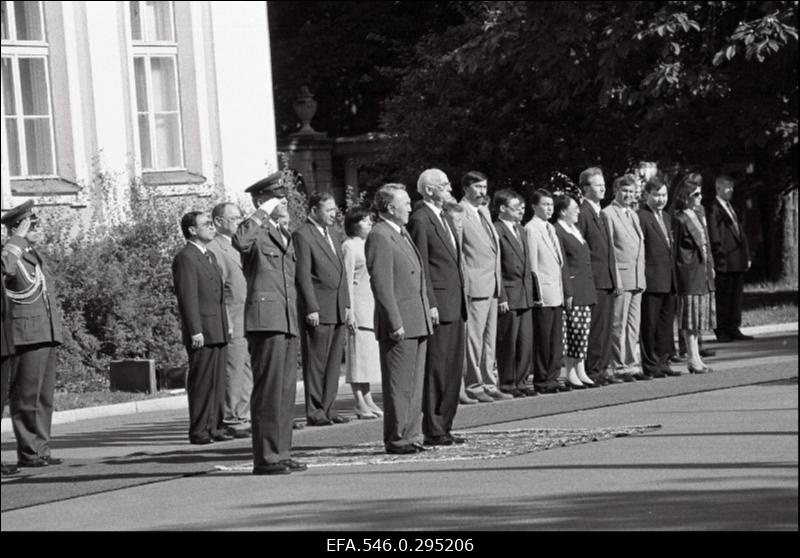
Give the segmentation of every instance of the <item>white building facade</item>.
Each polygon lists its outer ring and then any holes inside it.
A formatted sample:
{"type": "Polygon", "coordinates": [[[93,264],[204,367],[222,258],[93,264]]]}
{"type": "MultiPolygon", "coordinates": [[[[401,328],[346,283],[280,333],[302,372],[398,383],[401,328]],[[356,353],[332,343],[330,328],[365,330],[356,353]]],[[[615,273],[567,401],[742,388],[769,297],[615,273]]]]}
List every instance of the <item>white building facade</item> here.
{"type": "Polygon", "coordinates": [[[147,184],[156,195],[238,199],[246,187],[277,169],[267,2],[167,1],[2,1],[2,166],[0,199],[4,211],[32,197],[39,205],[90,207],[97,195],[98,176],[102,174],[105,188],[118,191],[124,200],[131,184],[147,184]]]}

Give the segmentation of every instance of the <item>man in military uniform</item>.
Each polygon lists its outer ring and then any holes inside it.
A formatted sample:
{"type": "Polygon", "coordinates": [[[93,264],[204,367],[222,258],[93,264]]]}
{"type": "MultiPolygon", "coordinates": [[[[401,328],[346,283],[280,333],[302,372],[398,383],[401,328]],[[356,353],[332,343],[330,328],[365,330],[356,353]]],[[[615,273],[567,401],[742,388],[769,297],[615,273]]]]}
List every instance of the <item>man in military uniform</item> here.
{"type": "Polygon", "coordinates": [[[288,207],[282,173],[277,172],[247,188],[257,210],[240,224],[232,239],[232,244],[242,255],[242,265],[247,284],[247,294],[245,304],[244,328],[250,354],[253,383],[251,402],[251,418],[254,461],[253,475],[287,474],[306,470],[308,466],[293,459],[290,455],[293,425],[293,414],[296,391],[298,340],[297,298],[295,284],[295,254],[289,231],[280,222],[288,217],[288,207]]]}
{"type": "Polygon", "coordinates": [[[2,249],[3,280],[9,299],[16,353],[11,358],[10,412],[17,444],[18,466],[23,467],[40,467],[59,464],[63,461],[50,454],[50,440],[56,367],[56,347],[62,342],[61,319],[56,300],[55,284],[35,246],[43,237],[38,228],[38,218],[33,212],[34,202],[30,200],[6,212],[0,220],[8,229],[9,239],[2,249]]]}
{"type": "MultiPolygon", "coordinates": [[[[0,307],[2,314],[2,332],[0,332],[1,350],[1,355],[0,368],[2,372],[2,391],[1,395],[2,403],[0,410],[4,410],[8,399],[8,392],[10,380],[12,357],[15,352],[13,333],[13,323],[10,312],[8,299],[6,293],[4,281],[0,280],[0,288],[1,294],[0,303],[0,307]]],[[[19,469],[13,465],[2,463],[2,476],[11,475],[18,473],[19,469]]],[[[4,265],[0,261],[0,267],[4,276],[4,265]]]]}

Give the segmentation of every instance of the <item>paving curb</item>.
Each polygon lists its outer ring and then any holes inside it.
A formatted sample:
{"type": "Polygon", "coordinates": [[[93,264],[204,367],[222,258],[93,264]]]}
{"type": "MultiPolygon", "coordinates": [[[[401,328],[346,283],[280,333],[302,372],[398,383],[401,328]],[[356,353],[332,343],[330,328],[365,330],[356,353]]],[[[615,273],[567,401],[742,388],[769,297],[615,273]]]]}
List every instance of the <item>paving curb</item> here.
{"type": "MultiPolygon", "coordinates": [[[[185,393],[181,395],[116,404],[54,412],[52,424],[61,424],[90,419],[147,412],[173,410],[188,408],[188,401],[185,393]]],[[[798,323],[772,324],[741,328],[742,332],[749,335],[762,335],[766,334],[794,332],[798,331],[798,323]]],[[[7,433],[12,431],[11,418],[3,418],[0,427],[0,433],[7,433]]],[[[302,380],[297,381],[297,397],[302,398],[304,388],[302,380]]],[[[715,338],[713,333],[702,336],[704,340],[712,342],[715,338]]],[[[344,382],[343,375],[340,379],[340,387],[344,382]]]]}

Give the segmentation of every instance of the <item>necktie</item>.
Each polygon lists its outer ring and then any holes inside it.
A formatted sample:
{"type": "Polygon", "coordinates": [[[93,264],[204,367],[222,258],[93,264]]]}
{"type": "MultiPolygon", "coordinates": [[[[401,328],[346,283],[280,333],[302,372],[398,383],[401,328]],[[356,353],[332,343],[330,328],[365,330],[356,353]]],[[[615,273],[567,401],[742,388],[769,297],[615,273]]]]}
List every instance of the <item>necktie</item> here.
{"type": "Polygon", "coordinates": [[[739,235],[740,233],[737,216],[730,202],[725,201],[726,207],[732,219],[732,220],[736,234],[739,235]]]}
{"type": "Polygon", "coordinates": [[[494,235],[491,229],[491,226],[481,210],[483,208],[481,207],[477,209],[482,224],[487,234],[488,234],[493,245],[495,245],[494,235]]]}
{"type": "Polygon", "coordinates": [[[555,232],[554,227],[549,223],[545,223],[551,247],[555,253],[560,266],[562,263],[562,258],[558,241],[555,232]]]}
{"type": "Polygon", "coordinates": [[[324,236],[330,247],[334,255],[338,255],[335,249],[335,247],[331,237],[329,234],[327,227],[323,229],[324,231],[324,236]]]}
{"type": "Polygon", "coordinates": [[[283,242],[284,246],[288,245],[290,237],[289,231],[282,225],[279,225],[279,231],[281,234],[281,238],[283,242]]]}
{"type": "Polygon", "coordinates": [[[671,240],[662,217],[661,211],[657,211],[656,214],[657,221],[665,238],[667,242],[668,246],[671,246],[671,240]]]}
{"type": "Polygon", "coordinates": [[[444,216],[440,212],[439,218],[443,227],[449,238],[454,249],[457,250],[457,246],[452,232],[444,216]]]}
{"type": "Polygon", "coordinates": [[[205,255],[206,258],[210,264],[214,265],[214,260],[213,260],[210,252],[206,250],[205,255]]]}

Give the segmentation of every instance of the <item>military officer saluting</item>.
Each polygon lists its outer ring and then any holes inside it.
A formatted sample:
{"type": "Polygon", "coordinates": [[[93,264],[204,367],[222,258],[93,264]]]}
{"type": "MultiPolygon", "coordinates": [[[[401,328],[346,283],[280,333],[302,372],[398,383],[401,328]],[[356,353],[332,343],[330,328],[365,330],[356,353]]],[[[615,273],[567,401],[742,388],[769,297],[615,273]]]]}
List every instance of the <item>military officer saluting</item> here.
{"type": "Polygon", "coordinates": [[[59,464],[63,461],[50,455],[50,440],[56,367],[56,347],[62,342],[61,319],[56,300],[55,284],[35,246],[43,237],[38,228],[38,218],[33,212],[34,202],[30,200],[4,213],[0,222],[8,228],[9,239],[2,249],[3,279],[9,301],[16,352],[11,358],[12,376],[9,399],[12,424],[17,442],[18,466],[23,467],[40,467],[59,464]]]}

